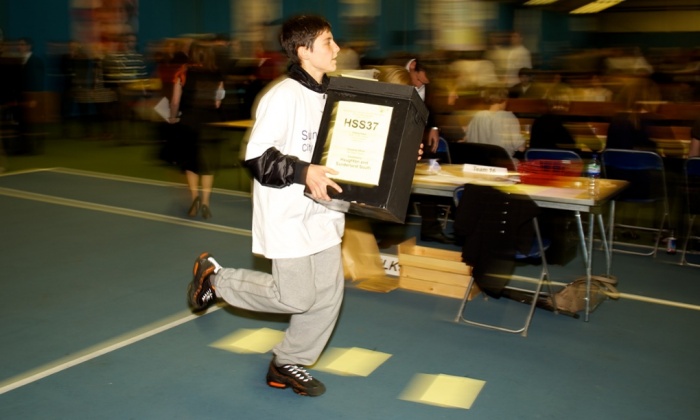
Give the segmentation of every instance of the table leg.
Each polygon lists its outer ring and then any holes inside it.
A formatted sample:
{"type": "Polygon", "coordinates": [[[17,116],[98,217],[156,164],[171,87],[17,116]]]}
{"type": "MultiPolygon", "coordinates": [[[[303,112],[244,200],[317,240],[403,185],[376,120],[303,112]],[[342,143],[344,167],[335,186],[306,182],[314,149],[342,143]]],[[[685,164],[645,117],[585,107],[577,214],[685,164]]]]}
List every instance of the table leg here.
{"type": "Polygon", "coordinates": [[[575,211],[575,215],[577,223],[577,228],[581,244],[581,248],[583,256],[584,264],[586,271],[586,285],[584,321],[588,321],[588,316],[590,309],[590,289],[591,277],[592,255],[592,241],[594,226],[593,222],[594,222],[593,214],[589,212],[588,239],[588,244],[587,242],[583,227],[581,215],[579,211],[575,211]]]}
{"type": "Polygon", "coordinates": [[[608,236],[608,248],[609,252],[608,256],[607,274],[609,278],[611,274],[612,253],[613,253],[614,238],[613,234],[614,230],[615,216],[615,202],[613,199],[610,203],[609,217],[608,236]]]}
{"type": "Polygon", "coordinates": [[[575,211],[575,216],[577,224],[577,228],[581,245],[581,249],[583,254],[584,264],[585,265],[588,259],[588,251],[586,245],[585,236],[582,223],[581,214],[579,211],[575,211]]]}
{"type": "Polygon", "coordinates": [[[588,238],[587,251],[588,255],[585,261],[586,265],[586,285],[585,306],[585,310],[584,321],[588,322],[590,310],[590,300],[591,278],[591,274],[593,255],[592,257],[593,245],[593,235],[595,228],[595,222],[593,213],[589,213],[588,228],[588,238]]]}
{"type": "Polygon", "coordinates": [[[595,215],[589,212],[587,239],[584,233],[580,211],[575,212],[578,230],[586,273],[586,285],[584,321],[588,322],[590,310],[590,295],[592,275],[593,247],[593,240],[595,228],[595,221],[598,223],[606,259],[606,276],[610,277],[611,273],[613,238],[614,215],[615,209],[615,202],[611,200],[610,209],[610,222],[607,233],[603,222],[602,214],[595,215]]]}

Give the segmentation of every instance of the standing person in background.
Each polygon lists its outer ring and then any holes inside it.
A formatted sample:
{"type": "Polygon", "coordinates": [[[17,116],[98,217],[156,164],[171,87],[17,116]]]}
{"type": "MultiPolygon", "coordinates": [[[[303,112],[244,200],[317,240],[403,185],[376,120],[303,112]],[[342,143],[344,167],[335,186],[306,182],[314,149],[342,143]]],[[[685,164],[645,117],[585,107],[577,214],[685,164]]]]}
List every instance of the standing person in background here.
{"type": "Polygon", "coordinates": [[[280,41],[291,61],[287,78],[274,85],[260,100],[247,148],[245,165],[249,168],[254,178],[253,203],[253,252],[272,260],[272,274],[243,269],[222,268],[209,253],[202,253],[195,263],[193,280],[188,290],[188,301],[193,312],[201,311],[213,304],[216,298],[222,298],[229,304],[247,310],[291,315],[289,325],[282,342],[275,346],[266,379],[268,385],[275,388],[291,388],[300,395],[319,396],[325,392],[325,385],[311,375],[303,366],[314,364],[327,344],[338,318],[344,291],[344,276],[341,255],[341,241],[345,224],[345,214],[332,210],[304,195],[305,189],[317,200],[330,200],[327,189],[342,190],[327,174],[337,172],[324,166],[310,164],[324,108],[329,79],[325,74],[335,70],[339,48],[333,39],[330,24],[322,17],[308,15],[291,18],[282,25],[280,41]]]}
{"type": "Polygon", "coordinates": [[[214,175],[219,165],[218,141],[204,138],[203,133],[207,123],[220,121],[219,109],[225,94],[222,74],[218,70],[213,49],[209,46],[199,43],[194,43],[191,48],[188,64],[184,66],[175,74],[169,123],[180,123],[181,156],[179,160],[186,177],[192,201],[187,215],[194,218],[200,211],[203,218],[208,219],[212,217],[210,206],[210,198],[214,180],[214,175]]]}
{"type": "Polygon", "coordinates": [[[45,90],[45,68],[43,60],[33,52],[33,43],[31,39],[26,37],[20,39],[18,43],[18,52],[20,56],[21,64],[20,86],[23,92],[40,92],[45,90]]]}
{"type": "MultiPolygon", "coordinates": [[[[421,62],[416,59],[412,59],[407,63],[406,68],[409,72],[413,86],[415,87],[419,95],[424,102],[426,101],[427,93],[426,95],[427,85],[431,82],[427,75],[426,69],[421,62]]],[[[439,143],[439,130],[430,114],[426,126],[427,131],[424,142],[427,147],[428,153],[434,153],[437,151],[439,143]]]]}
{"type": "MultiPolygon", "coordinates": [[[[167,100],[168,107],[171,102],[174,89],[175,74],[188,62],[187,54],[182,51],[185,41],[180,39],[168,39],[163,41],[160,47],[156,52],[154,61],[156,65],[155,72],[161,83],[160,97],[167,100]]],[[[179,166],[179,161],[182,157],[181,148],[178,139],[178,124],[170,124],[168,120],[164,120],[158,123],[158,132],[161,145],[158,156],[162,161],[169,165],[179,166]]]]}
{"type": "Polygon", "coordinates": [[[523,39],[520,33],[516,32],[512,32],[510,39],[511,45],[507,53],[505,82],[509,88],[520,82],[518,75],[521,68],[532,68],[531,52],[523,45],[523,39]]]}
{"type": "MultiPolygon", "coordinates": [[[[438,218],[438,206],[435,197],[429,196],[422,196],[420,201],[421,229],[421,240],[437,242],[448,244],[454,243],[454,238],[445,234],[438,218]]],[[[405,67],[408,71],[411,79],[411,83],[415,88],[421,98],[424,102],[427,96],[426,91],[427,86],[430,82],[425,68],[421,62],[414,58],[409,60],[405,67]]],[[[425,158],[431,158],[438,157],[436,153],[439,145],[439,129],[432,118],[432,113],[429,114],[424,141],[426,153],[425,158]]]]}

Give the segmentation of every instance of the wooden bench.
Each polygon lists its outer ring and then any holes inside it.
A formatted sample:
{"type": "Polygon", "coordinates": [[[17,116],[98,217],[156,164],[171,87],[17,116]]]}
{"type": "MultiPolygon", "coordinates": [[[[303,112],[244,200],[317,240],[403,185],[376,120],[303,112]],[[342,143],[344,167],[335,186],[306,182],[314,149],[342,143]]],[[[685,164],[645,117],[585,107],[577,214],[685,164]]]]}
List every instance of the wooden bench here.
{"type": "Polygon", "coordinates": [[[570,105],[567,115],[581,117],[600,117],[609,118],[616,114],[620,109],[620,105],[615,102],[605,102],[583,101],[572,101],[570,105]]]}
{"type": "Polygon", "coordinates": [[[506,110],[510,111],[519,116],[534,115],[540,115],[548,112],[548,105],[546,100],[542,99],[519,98],[515,99],[508,99],[506,107],[506,110]]]}
{"type": "Polygon", "coordinates": [[[700,102],[676,103],[666,102],[668,103],[663,103],[658,106],[656,113],[659,119],[680,122],[692,122],[700,118],[700,102]]]}

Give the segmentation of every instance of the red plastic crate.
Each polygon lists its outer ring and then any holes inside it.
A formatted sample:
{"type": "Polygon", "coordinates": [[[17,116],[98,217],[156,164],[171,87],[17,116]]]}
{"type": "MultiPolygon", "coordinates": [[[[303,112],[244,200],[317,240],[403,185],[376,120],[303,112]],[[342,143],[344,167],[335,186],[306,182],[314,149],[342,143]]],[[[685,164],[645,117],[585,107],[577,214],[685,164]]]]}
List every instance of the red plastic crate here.
{"type": "Polygon", "coordinates": [[[555,185],[570,181],[571,177],[580,177],[583,169],[583,165],[581,161],[564,160],[551,160],[542,159],[522,162],[518,166],[518,170],[521,182],[526,184],[545,185],[555,185]]]}

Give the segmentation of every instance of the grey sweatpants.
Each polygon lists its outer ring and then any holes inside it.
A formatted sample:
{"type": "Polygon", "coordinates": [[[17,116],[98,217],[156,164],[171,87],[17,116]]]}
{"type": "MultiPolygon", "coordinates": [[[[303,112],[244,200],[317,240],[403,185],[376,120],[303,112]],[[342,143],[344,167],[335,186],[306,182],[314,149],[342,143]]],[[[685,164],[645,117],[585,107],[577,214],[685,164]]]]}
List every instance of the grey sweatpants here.
{"type": "Polygon", "coordinates": [[[290,259],[272,259],[272,274],[245,269],[223,268],[210,279],[217,295],[229,304],[242,309],[260,312],[284,314],[291,314],[290,322],[282,342],[273,349],[278,364],[289,364],[310,365],[316,362],[328,341],[338,318],[344,291],[344,279],[340,244],[310,256],[290,259]]]}

